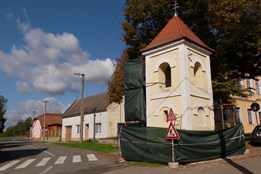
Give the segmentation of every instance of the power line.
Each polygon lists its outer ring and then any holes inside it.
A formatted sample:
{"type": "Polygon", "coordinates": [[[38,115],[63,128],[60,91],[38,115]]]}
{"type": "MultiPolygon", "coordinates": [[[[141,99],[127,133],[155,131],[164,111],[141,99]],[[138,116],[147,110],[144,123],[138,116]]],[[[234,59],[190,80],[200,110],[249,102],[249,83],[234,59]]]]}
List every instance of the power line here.
{"type": "MultiPolygon", "coordinates": [[[[115,17],[113,21],[110,26],[101,39],[95,47],[91,52],[93,56],[91,57],[95,57],[99,49],[101,49],[109,39],[109,37],[111,37],[113,32],[115,32],[116,24],[119,23],[120,19],[121,20],[120,16],[121,18],[121,13],[123,12],[123,8],[121,8],[117,15],[115,17]]],[[[108,47],[107,45],[107,48],[111,46],[110,44],[108,47]]]]}

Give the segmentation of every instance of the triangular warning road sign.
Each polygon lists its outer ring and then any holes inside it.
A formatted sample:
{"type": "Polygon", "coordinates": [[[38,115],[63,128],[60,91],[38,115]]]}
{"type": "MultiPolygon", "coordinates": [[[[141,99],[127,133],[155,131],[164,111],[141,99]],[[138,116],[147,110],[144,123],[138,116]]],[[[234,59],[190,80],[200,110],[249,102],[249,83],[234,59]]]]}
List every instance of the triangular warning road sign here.
{"type": "Polygon", "coordinates": [[[176,117],[171,107],[168,114],[168,118],[167,121],[176,121],[176,117]]]}
{"type": "Polygon", "coordinates": [[[174,126],[171,121],[168,129],[168,130],[166,134],[166,137],[164,138],[169,139],[179,139],[180,137],[178,133],[174,127],[174,126]]]}

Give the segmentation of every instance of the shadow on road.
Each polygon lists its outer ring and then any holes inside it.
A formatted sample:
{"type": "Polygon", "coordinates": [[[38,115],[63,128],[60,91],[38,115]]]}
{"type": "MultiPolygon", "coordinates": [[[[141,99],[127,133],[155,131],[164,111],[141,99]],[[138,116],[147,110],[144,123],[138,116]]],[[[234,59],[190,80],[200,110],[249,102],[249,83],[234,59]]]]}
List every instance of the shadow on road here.
{"type": "Polygon", "coordinates": [[[48,149],[46,148],[42,149],[32,149],[16,150],[12,150],[2,151],[2,160],[0,162],[4,162],[13,160],[25,157],[29,157],[34,158],[34,156],[38,155],[38,154],[43,152],[44,151],[48,149]]]}
{"type": "Polygon", "coordinates": [[[29,157],[33,158],[40,153],[47,150],[49,148],[45,148],[37,149],[39,148],[34,149],[26,147],[28,144],[32,144],[27,141],[16,142],[14,141],[7,141],[5,142],[0,142],[0,163],[3,162],[9,161],[25,157],[29,157]]]}
{"type": "Polygon", "coordinates": [[[240,171],[245,174],[255,174],[244,167],[234,162],[230,159],[226,158],[223,158],[226,162],[232,166],[240,171]]]}

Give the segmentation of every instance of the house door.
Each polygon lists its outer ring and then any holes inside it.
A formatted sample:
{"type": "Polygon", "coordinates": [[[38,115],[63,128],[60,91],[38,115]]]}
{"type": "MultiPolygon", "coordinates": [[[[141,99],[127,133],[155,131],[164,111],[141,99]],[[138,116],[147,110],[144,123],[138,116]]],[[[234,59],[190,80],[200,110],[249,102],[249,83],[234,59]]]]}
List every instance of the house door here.
{"type": "Polygon", "coordinates": [[[65,141],[67,142],[72,140],[72,126],[66,126],[65,137],[65,141]]]}
{"type": "Polygon", "coordinates": [[[85,135],[84,140],[88,140],[89,138],[89,124],[85,124],[85,135]]]}

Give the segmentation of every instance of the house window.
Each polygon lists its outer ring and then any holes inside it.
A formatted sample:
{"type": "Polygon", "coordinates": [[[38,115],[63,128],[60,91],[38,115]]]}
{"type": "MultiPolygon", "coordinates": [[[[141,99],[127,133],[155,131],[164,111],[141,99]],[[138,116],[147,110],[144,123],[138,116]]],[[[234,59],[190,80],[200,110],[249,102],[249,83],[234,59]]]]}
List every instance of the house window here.
{"type": "Polygon", "coordinates": [[[205,125],[205,111],[203,107],[199,107],[197,111],[197,122],[199,126],[200,127],[204,127],[205,125]]]}
{"type": "Polygon", "coordinates": [[[227,108],[223,109],[223,117],[225,122],[229,122],[230,116],[229,109],[225,109],[227,108]]]}
{"type": "Polygon", "coordinates": [[[248,120],[249,124],[253,124],[252,116],[251,109],[247,109],[248,120]]]}
{"type": "Polygon", "coordinates": [[[238,124],[240,123],[240,108],[239,107],[235,107],[234,113],[235,123],[238,124]]]}
{"type": "Polygon", "coordinates": [[[100,134],[101,132],[101,123],[95,123],[95,132],[96,134],[100,134]]]}
{"type": "Polygon", "coordinates": [[[202,88],[203,86],[203,73],[201,64],[198,62],[196,62],[194,68],[194,78],[195,82],[194,80],[196,86],[202,88]]]}
{"type": "Polygon", "coordinates": [[[166,120],[167,123],[168,121],[168,110],[164,110],[164,117],[166,120]]]}
{"type": "Polygon", "coordinates": [[[259,125],[261,122],[261,112],[258,112],[259,121],[259,125]]]}
{"type": "Polygon", "coordinates": [[[76,131],[78,135],[80,132],[80,125],[76,125],[76,131]]]}
{"type": "Polygon", "coordinates": [[[163,84],[164,84],[166,88],[169,87],[171,87],[171,69],[168,63],[163,63],[160,65],[159,72],[159,81],[163,84]]]}
{"type": "Polygon", "coordinates": [[[251,85],[250,87],[250,80],[248,78],[246,81],[246,88],[249,89],[250,89],[251,85]]]}
{"type": "Polygon", "coordinates": [[[257,94],[260,94],[259,83],[258,79],[256,82],[256,90],[257,94]]]}

